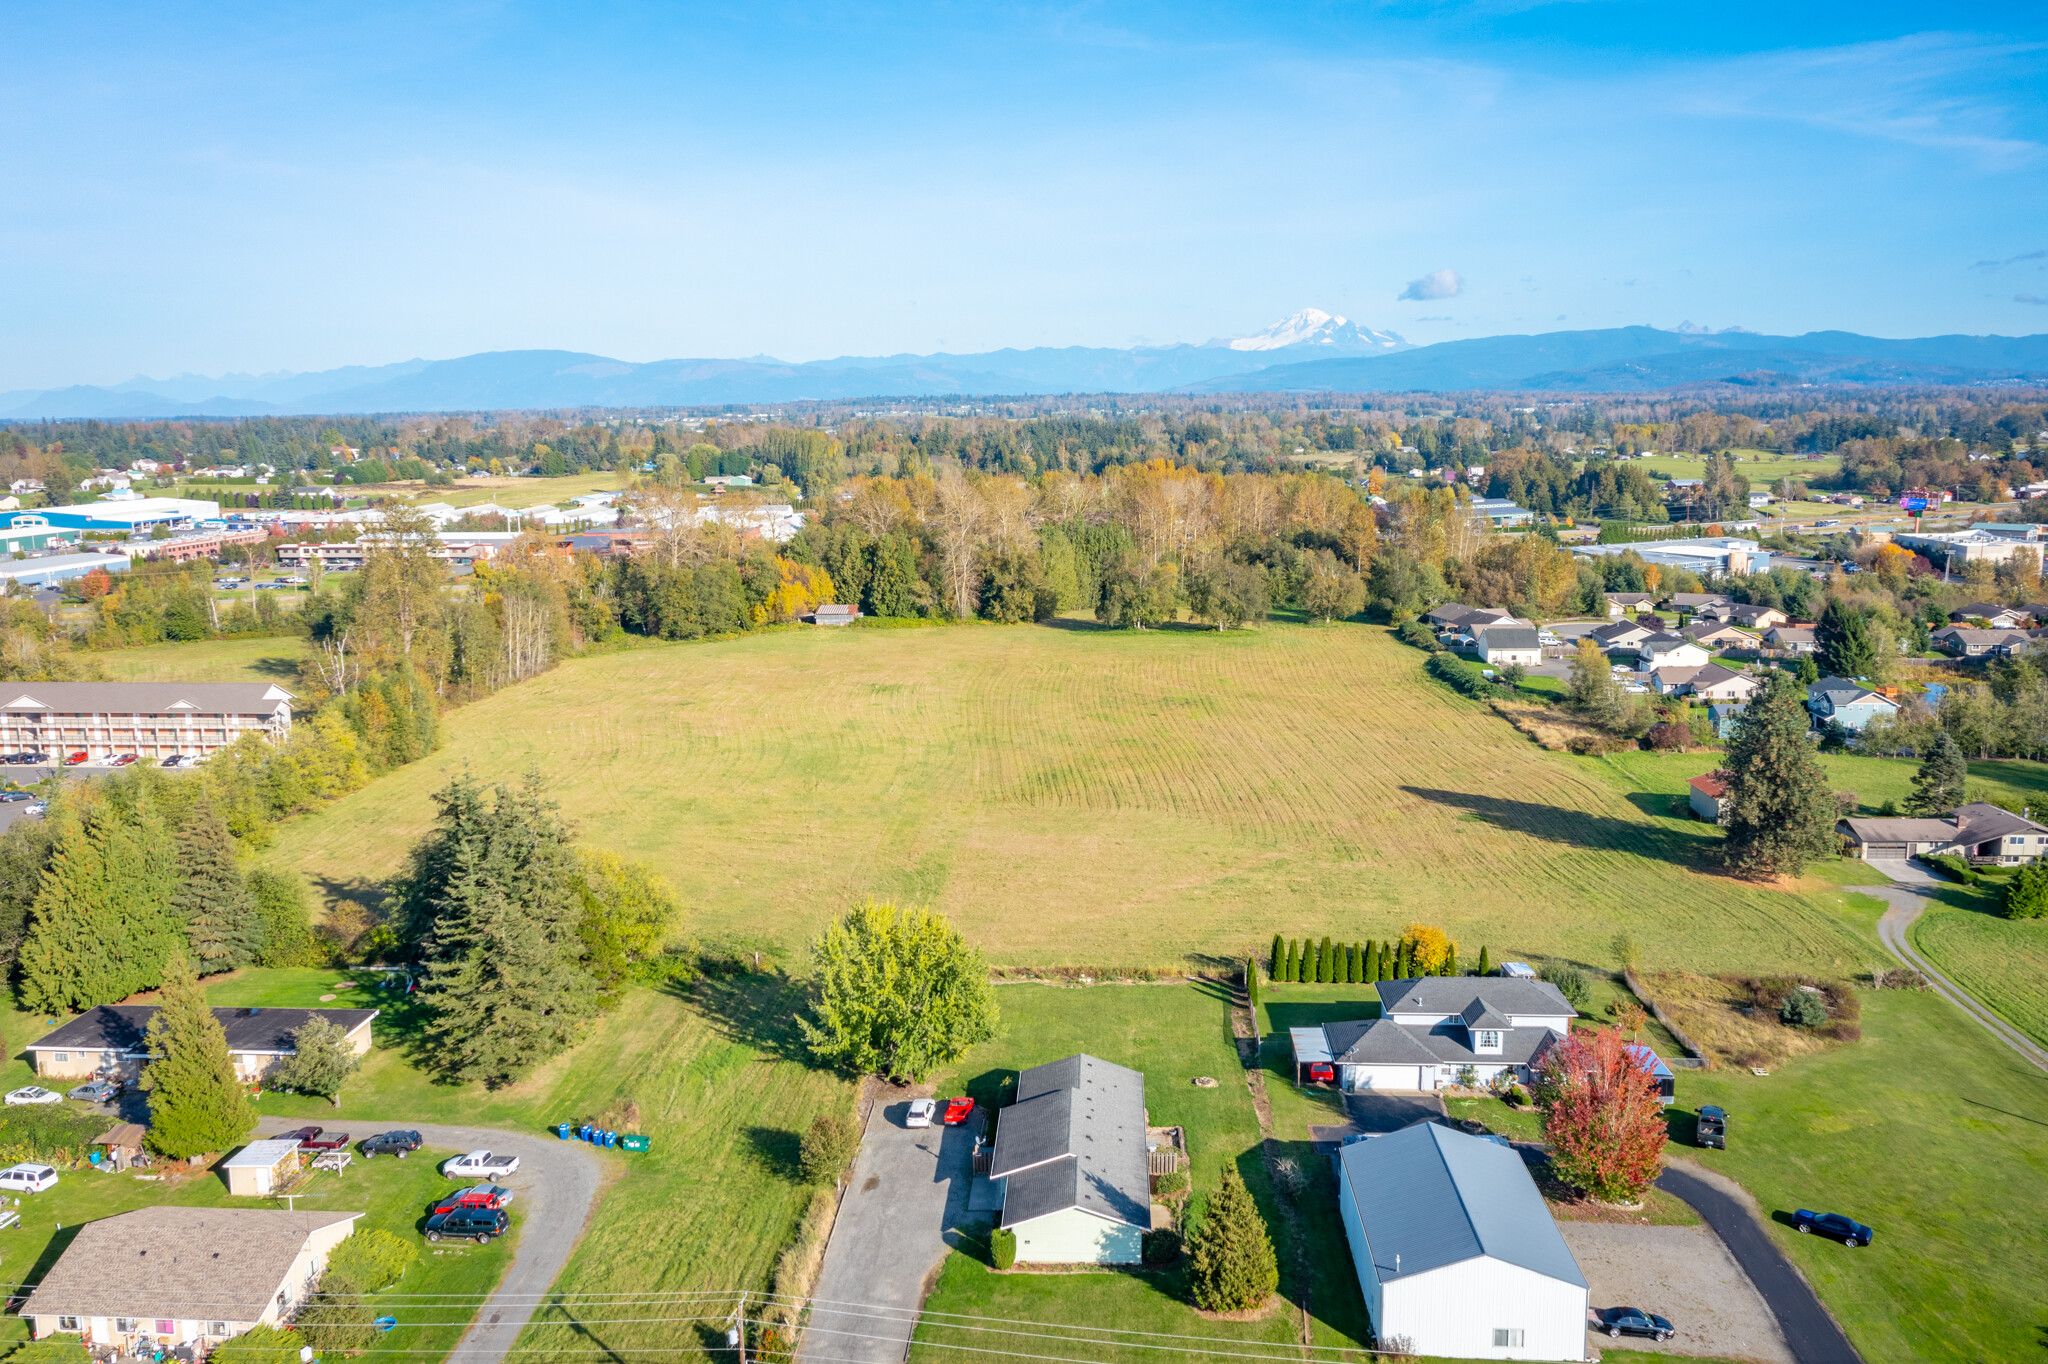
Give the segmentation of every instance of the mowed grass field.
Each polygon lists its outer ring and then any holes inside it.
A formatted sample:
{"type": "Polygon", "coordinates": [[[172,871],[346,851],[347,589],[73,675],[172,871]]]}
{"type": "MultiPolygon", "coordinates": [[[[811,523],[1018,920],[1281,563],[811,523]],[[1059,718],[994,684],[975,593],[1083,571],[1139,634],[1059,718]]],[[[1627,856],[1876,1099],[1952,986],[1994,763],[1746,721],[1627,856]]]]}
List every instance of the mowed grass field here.
{"type": "Polygon", "coordinates": [[[1976,998],[2038,1041],[2048,1044],[2048,920],[2008,920],[2001,915],[2003,883],[1976,887],[1948,886],[1911,929],[1912,943],[1941,971],[1976,998]]]}
{"type": "Polygon", "coordinates": [[[81,656],[103,669],[109,681],[128,682],[274,682],[291,688],[307,646],[299,636],[265,636],[261,637],[234,637],[189,643],[175,643],[114,650],[94,651],[81,656]]]}
{"type": "Polygon", "coordinates": [[[651,863],[683,893],[699,936],[752,938],[788,953],[843,908],[869,895],[937,905],[1000,965],[1169,966],[1265,947],[1274,932],[1382,939],[1413,919],[1442,923],[1468,952],[1604,961],[1617,929],[1637,935],[1651,965],[1788,966],[1843,973],[1872,958],[1874,947],[1848,929],[1831,887],[1771,889],[1711,874],[1704,859],[1717,835],[1604,762],[1543,752],[1486,710],[1423,678],[1420,657],[1374,626],[1273,626],[1239,633],[982,626],[927,630],[781,630],[724,642],[662,646],[579,660],[449,715],[443,750],[283,829],[272,860],[301,870],[329,895],[371,899],[431,818],[430,793],[461,771],[508,782],[535,770],[588,841],[651,863]]]}

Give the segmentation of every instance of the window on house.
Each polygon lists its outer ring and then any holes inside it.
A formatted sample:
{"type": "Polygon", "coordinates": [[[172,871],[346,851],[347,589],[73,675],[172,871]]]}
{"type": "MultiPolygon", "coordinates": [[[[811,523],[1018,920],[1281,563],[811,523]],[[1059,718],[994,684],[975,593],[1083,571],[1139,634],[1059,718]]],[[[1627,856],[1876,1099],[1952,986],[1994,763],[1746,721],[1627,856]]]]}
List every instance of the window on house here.
{"type": "Polygon", "coordinates": [[[63,1064],[70,1062],[70,1055],[66,1052],[55,1052],[53,1058],[55,1063],[63,1064]]]}
{"type": "Polygon", "coordinates": [[[1519,1348],[1524,1346],[1524,1330],[1520,1328],[1496,1328],[1493,1332],[1493,1344],[1495,1348],[1519,1348]]]}
{"type": "Polygon", "coordinates": [[[134,1332],[138,1326],[134,1319],[118,1317],[114,1320],[114,1329],[117,1334],[126,1334],[134,1332]]]}
{"type": "Polygon", "coordinates": [[[176,1331],[176,1322],[171,1320],[158,1319],[154,1322],[157,1335],[174,1335],[176,1331]]]}
{"type": "Polygon", "coordinates": [[[57,1320],[57,1329],[61,1332],[76,1332],[80,1330],[79,1318],[75,1316],[59,1316],[57,1320]]]}
{"type": "Polygon", "coordinates": [[[228,1333],[228,1323],[221,1321],[213,1321],[208,1323],[208,1335],[216,1337],[225,1337],[228,1333]]]}
{"type": "Polygon", "coordinates": [[[1478,1035],[1477,1049],[1483,1051],[1498,1051],[1502,1044],[1502,1036],[1499,1030],[1481,1030],[1478,1035]]]}

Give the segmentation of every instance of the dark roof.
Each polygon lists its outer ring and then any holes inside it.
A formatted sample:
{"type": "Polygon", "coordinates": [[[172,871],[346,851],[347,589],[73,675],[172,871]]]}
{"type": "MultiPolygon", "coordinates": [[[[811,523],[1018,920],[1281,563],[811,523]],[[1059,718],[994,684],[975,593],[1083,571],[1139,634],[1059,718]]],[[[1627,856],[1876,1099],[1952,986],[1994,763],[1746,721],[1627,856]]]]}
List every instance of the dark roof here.
{"type": "Polygon", "coordinates": [[[1647,592],[1636,592],[1623,591],[1619,592],[1607,592],[1602,595],[1608,600],[1623,603],[1634,602],[1647,602],[1654,603],[1656,599],[1654,594],[1647,592]]]}
{"type": "Polygon", "coordinates": [[[1743,679],[1755,683],[1756,679],[1745,674],[1719,665],[1710,663],[1699,669],[1690,680],[1695,689],[1719,684],[1732,680],[1743,679]]]}
{"type": "Polygon", "coordinates": [[[1603,643],[1614,643],[1637,636],[1653,633],[1643,626],[1633,621],[1618,621],[1588,632],[1589,636],[1599,640],[1603,643]]]}
{"type": "Polygon", "coordinates": [[[1951,812],[1950,816],[1958,825],[1960,838],[1980,842],[2010,834],[2029,833],[2048,833],[2048,827],[1988,803],[1977,802],[1964,805],[1951,812]]]}
{"type": "MultiPolygon", "coordinates": [[[[379,1010],[348,1008],[215,1008],[210,1011],[222,1025],[231,1052],[288,1053],[292,1050],[290,1035],[317,1014],[349,1032],[378,1015],[379,1010]]],[[[143,1049],[146,1027],[157,1005],[101,1005],[90,1010],[29,1045],[28,1050],[114,1051],[139,1054],[143,1049]]]]}
{"type": "Polygon", "coordinates": [[[1380,998],[1383,1017],[1398,1013],[1420,1013],[1458,1016],[1476,998],[1498,1013],[1573,1017],[1576,1011],[1554,985],[1544,981],[1503,977],[1424,977],[1415,979],[1378,982],[1375,987],[1380,998]]]}
{"type": "Polygon", "coordinates": [[[2032,616],[2031,609],[2027,607],[2012,607],[1980,601],[1967,604],[1950,614],[1949,620],[1956,621],[1972,618],[1989,618],[2009,612],[2018,615],[2032,616]]]}
{"type": "Polygon", "coordinates": [[[1437,1054],[1420,1040],[1421,1029],[1403,1026],[1389,1019],[1383,1018],[1377,1020],[1333,1023],[1324,1026],[1330,1052],[1337,1062],[1351,1064],[1438,1064],[1437,1054]]]}
{"type": "Polygon", "coordinates": [[[1504,1029],[1510,1026],[1509,1019],[1494,1010],[1484,999],[1474,998],[1461,1013],[1460,1017],[1467,1026],[1475,1028],[1504,1029]]]}
{"type": "Polygon", "coordinates": [[[1005,1182],[1003,1224],[1009,1226],[1074,1207],[1110,1220],[1150,1227],[1150,1178],[1142,1074],[1082,1053],[1026,1070],[1019,1078],[1016,1100],[1001,1112],[990,1175],[1005,1182]]]}
{"type": "Polygon", "coordinates": [[[1587,1285],[1518,1152],[1489,1140],[1457,1132],[1437,1123],[1420,1123],[1394,1133],[1342,1146],[1338,1154],[1341,1173],[1350,1188],[1367,1245],[1353,1249],[1381,1283],[1486,1256],[1584,1289],[1587,1285]]]}
{"type": "Polygon", "coordinates": [[[1695,643],[1680,634],[1669,632],[1659,632],[1651,635],[1639,642],[1639,647],[1648,650],[1666,650],[1695,643]]]}
{"type": "Polygon", "coordinates": [[[29,712],[134,714],[184,711],[214,714],[271,714],[288,707],[293,693],[269,683],[132,683],[38,682],[8,684],[0,710],[29,712]]]}
{"type": "Polygon", "coordinates": [[[1868,690],[1860,684],[1835,676],[1822,677],[1808,688],[1809,697],[1834,692],[1857,692],[1868,690]]]}
{"type": "Polygon", "coordinates": [[[1537,649],[1541,647],[1539,633],[1536,629],[1527,627],[1490,626],[1480,631],[1479,638],[1483,649],[1537,649]]]}

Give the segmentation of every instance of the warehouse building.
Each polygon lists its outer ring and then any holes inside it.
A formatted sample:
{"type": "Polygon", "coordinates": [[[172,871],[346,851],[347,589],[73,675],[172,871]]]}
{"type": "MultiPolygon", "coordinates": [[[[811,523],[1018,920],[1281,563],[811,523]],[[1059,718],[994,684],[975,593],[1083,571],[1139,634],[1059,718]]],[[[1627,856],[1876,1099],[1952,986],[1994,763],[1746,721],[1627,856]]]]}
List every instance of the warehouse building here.
{"type": "Polygon", "coordinates": [[[12,560],[0,559],[0,587],[9,582],[18,582],[28,589],[51,587],[86,575],[96,570],[112,573],[125,572],[129,566],[128,558],[119,554],[76,553],[12,560]]]}
{"type": "Polygon", "coordinates": [[[37,512],[51,526],[85,531],[147,533],[159,526],[175,529],[189,528],[201,521],[220,519],[219,503],[210,500],[167,498],[134,498],[123,500],[110,500],[41,509],[37,512]]]}
{"type": "Polygon", "coordinates": [[[271,683],[116,683],[38,682],[8,684],[0,711],[0,753],[40,752],[61,761],[81,752],[94,759],[132,753],[141,758],[205,757],[253,732],[278,743],[290,735],[292,693],[271,683]]]}

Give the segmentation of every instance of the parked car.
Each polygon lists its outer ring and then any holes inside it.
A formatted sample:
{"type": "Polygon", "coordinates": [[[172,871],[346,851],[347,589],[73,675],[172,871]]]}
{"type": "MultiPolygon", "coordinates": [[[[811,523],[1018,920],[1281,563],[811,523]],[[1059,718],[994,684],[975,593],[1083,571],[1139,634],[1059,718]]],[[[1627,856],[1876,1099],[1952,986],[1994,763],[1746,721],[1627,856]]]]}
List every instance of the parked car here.
{"type": "Polygon", "coordinates": [[[366,1160],[380,1154],[394,1154],[400,1159],[404,1159],[411,1151],[419,1149],[422,1143],[420,1135],[417,1131],[403,1130],[393,1130],[370,1137],[361,1142],[359,1148],[366,1160]]]}
{"type": "Polygon", "coordinates": [[[138,761],[140,755],[133,753],[129,753],[115,756],[109,760],[108,766],[121,767],[134,764],[138,761]]]}
{"type": "Polygon", "coordinates": [[[29,816],[43,816],[47,810],[47,802],[38,800],[25,806],[24,813],[29,816]]]}
{"type": "Polygon", "coordinates": [[[1696,1124],[1696,1145],[1726,1150],[1726,1127],[1727,1115],[1723,1109],[1713,1105],[1705,1105],[1699,1109],[1696,1124]]]}
{"type": "Polygon", "coordinates": [[[936,1109],[936,1101],[929,1098],[921,1098],[911,1101],[905,1119],[905,1127],[911,1128],[929,1127],[932,1123],[936,1109]]]}
{"type": "Polygon", "coordinates": [[[350,1133],[344,1132],[323,1131],[316,1139],[300,1141],[302,1149],[317,1152],[331,1151],[346,1147],[350,1142],[350,1133]]]}
{"type": "Polygon", "coordinates": [[[495,1184],[482,1183],[453,1191],[437,1200],[431,1211],[436,1214],[457,1209],[473,1209],[496,1210],[506,1207],[515,1199],[514,1191],[495,1184]]]}
{"type": "Polygon", "coordinates": [[[43,1164],[24,1162],[0,1170],[0,1192],[25,1193],[40,1193],[54,1187],[58,1180],[58,1173],[53,1167],[43,1164]]]}
{"type": "Polygon", "coordinates": [[[15,765],[31,765],[44,760],[45,755],[38,753],[25,751],[8,754],[0,758],[0,762],[15,765]]]}
{"type": "Polygon", "coordinates": [[[32,802],[35,798],[34,793],[23,791],[5,791],[0,793],[0,803],[32,802]]]}
{"type": "Polygon", "coordinates": [[[1325,1062],[1316,1062],[1308,1064],[1307,1077],[1311,1083],[1336,1083],[1336,1071],[1333,1063],[1325,1062]]]}
{"type": "Polygon", "coordinates": [[[425,1237],[430,1243],[448,1239],[469,1239],[481,1245],[504,1233],[509,1225],[509,1217],[504,1211],[480,1208],[459,1208],[433,1214],[426,1221],[425,1237]]]}
{"type": "Polygon", "coordinates": [[[103,1079],[95,1079],[72,1089],[65,1096],[70,1099],[93,1103],[109,1103],[122,1092],[123,1087],[119,1082],[103,1079]]]}
{"type": "Polygon", "coordinates": [[[1611,1339],[1625,1335],[1644,1336],[1661,1342],[1669,1339],[1676,1332],[1672,1323],[1664,1317],[1629,1307],[1617,1307],[1601,1312],[1601,1327],[1611,1339]]]}
{"type": "Polygon", "coordinates": [[[5,1095],[5,1104],[9,1106],[49,1104],[60,1102],[63,1096],[57,1092],[32,1085],[15,1089],[5,1095]]]}
{"type": "Polygon", "coordinates": [[[1874,1234],[1871,1228],[1844,1215],[1833,1213],[1817,1213],[1802,1209],[1793,1213],[1793,1225],[1798,1232],[1805,1234],[1817,1233],[1838,1239],[1846,1246],[1852,1248],[1870,1243],[1874,1234]]]}
{"type": "Polygon", "coordinates": [[[74,751],[65,758],[65,765],[80,765],[90,761],[90,754],[85,751],[74,751]]]}
{"type": "Polygon", "coordinates": [[[494,1153],[487,1150],[478,1150],[451,1158],[442,1165],[442,1172],[452,1177],[472,1176],[493,1178],[515,1172],[519,1166],[519,1159],[515,1156],[494,1153]]]}
{"type": "Polygon", "coordinates": [[[302,1144],[316,1140],[321,1136],[323,1129],[317,1126],[308,1126],[281,1134],[278,1139],[285,1140],[296,1140],[302,1144]]]}
{"type": "Polygon", "coordinates": [[[945,1125],[959,1125],[965,1123],[974,1110],[974,1101],[969,1097],[948,1099],[943,1119],[945,1125]]]}
{"type": "Polygon", "coordinates": [[[185,766],[187,761],[185,755],[175,754],[162,759],[159,766],[164,769],[175,769],[185,766]]]}

